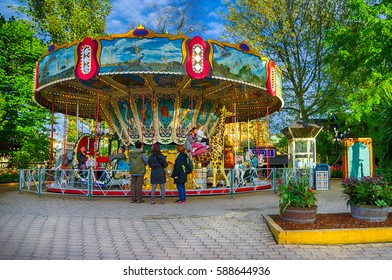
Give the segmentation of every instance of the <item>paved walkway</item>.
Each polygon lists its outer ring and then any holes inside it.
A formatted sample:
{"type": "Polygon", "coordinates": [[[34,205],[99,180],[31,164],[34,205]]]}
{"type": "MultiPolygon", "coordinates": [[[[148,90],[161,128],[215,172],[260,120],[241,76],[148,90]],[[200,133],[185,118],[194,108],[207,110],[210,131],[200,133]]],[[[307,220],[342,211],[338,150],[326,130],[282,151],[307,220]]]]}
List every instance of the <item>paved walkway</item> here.
{"type": "MultiPolygon", "coordinates": [[[[94,198],[90,201],[85,197],[45,195],[40,198],[35,194],[25,192],[18,194],[17,187],[0,186],[0,259],[7,260],[42,259],[69,259],[82,260],[117,259],[128,260],[210,259],[214,260],[235,259],[258,259],[262,260],[301,259],[371,259],[392,260],[392,243],[323,246],[319,245],[277,245],[262,217],[261,213],[278,214],[278,196],[271,190],[254,193],[235,195],[233,200],[228,196],[200,197],[188,197],[187,204],[183,205],[174,204],[175,198],[168,198],[166,205],[131,204],[128,198],[94,198]]],[[[334,180],[330,191],[320,191],[318,195],[319,213],[336,212],[348,212],[338,181],[334,180]]]]}

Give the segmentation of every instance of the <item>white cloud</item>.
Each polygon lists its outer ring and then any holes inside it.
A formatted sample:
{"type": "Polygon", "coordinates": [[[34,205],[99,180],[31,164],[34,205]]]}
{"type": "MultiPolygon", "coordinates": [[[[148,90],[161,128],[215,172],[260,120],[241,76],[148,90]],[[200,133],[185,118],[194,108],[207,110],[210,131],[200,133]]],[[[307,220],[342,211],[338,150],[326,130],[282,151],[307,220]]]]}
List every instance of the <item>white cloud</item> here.
{"type": "Polygon", "coordinates": [[[218,12],[216,11],[212,11],[207,14],[207,18],[218,19],[220,18],[220,16],[218,12]]]}
{"type": "Polygon", "coordinates": [[[144,25],[146,29],[151,29],[152,23],[156,17],[154,11],[153,6],[161,7],[165,6],[168,2],[168,0],[131,0],[133,1],[125,0],[113,0],[112,3],[112,10],[111,14],[107,17],[107,29],[108,33],[124,33],[136,27],[140,24],[144,25]]]}
{"type": "Polygon", "coordinates": [[[206,34],[206,38],[210,39],[214,39],[219,40],[224,33],[225,31],[225,25],[220,22],[214,21],[209,23],[208,22],[207,28],[205,34],[206,34]]]}

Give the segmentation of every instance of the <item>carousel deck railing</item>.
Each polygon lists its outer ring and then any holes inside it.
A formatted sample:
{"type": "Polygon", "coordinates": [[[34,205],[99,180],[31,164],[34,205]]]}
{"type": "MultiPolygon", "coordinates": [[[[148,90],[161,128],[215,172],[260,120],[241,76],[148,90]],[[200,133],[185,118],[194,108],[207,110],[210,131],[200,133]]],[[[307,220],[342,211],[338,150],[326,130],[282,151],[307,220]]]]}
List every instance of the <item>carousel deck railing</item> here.
{"type": "MultiPolygon", "coordinates": [[[[130,196],[130,182],[129,173],[121,170],[95,170],[91,169],[87,170],[63,169],[21,169],[19,173],[19,192],[30,192],[35,193],[40,197],[44,194],[70,194],[86,196],[89,200],[94,196],[130,196]]],[[[243,170],[235,169],[224,169],[230,185],[227,185],[223,176],[217,170],[217,177],[216,186],[212,186],[212,178],[213,170],[209,168],[202,168],[200,169],[195,169],[193,175],[187,179],[192,182],[192,189],[187,188],[187,191],[191,191],[195,195],[202,194],[206,195],[211,194],[229,194],[233,195],[242,192],[249,192],[264,189],[271,189],[276,193],[278,186],[291,178],[305,177],[309,182],[309,187],[314,185],[314,168],[247,168],[243,170]]],[[[147,195],[150,190],[150,184],[146,184],[143,188],[144,195],[147,195]]],[[[176,190],[172,190],[166,187],[166,195],[175,195],[176,190]]],[[[173,180],[168,177],[168,181],[173,180]]]]}

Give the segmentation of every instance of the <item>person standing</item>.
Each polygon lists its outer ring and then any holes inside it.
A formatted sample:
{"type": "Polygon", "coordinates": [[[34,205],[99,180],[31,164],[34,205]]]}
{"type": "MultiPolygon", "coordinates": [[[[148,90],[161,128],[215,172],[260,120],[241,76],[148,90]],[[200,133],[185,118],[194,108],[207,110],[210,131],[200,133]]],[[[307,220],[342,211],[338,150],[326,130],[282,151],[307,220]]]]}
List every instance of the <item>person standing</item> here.
{"type": "Polygon", "coordinates": [[[165,204],[165,192],[166,178],[166,174],[165,169],[168,165],[166,158],[161,152],[159,143],[157,143],[152,146],[152,155],[148,159],[148,164],[151,169],[151,173],[150,180],[152,185],[151,196],[151,204],[156,204],[155,199],[155,192],[158,183],[160,186],[161,204],[165,204]]]}
{"type": "Polygon", "coordinates": [[[177,152],[178,152],[171,177],[174,179],[174,184],[175,182],[179,195],[179,199],[175,202],[178,204],[185,204],[186,199],[186,195],[185,184],[187,181],[187,174],[186,169],[188,156],[185,152],[185,149],[183,145],[177,145],[177,152]]]}
{"type": "Polygon", "coordinates": [[[136,141],[135,145],[135,149],[129,153],[130,164],[131,182],[131,192],[132,202],[141,203],[145,201],[142,198],[142,188],[144,180],[144,176],[146,172],[146,165],[148,164],[148,160],[145,153],[142,149],[143,144],[139,141],[136,141]]]}

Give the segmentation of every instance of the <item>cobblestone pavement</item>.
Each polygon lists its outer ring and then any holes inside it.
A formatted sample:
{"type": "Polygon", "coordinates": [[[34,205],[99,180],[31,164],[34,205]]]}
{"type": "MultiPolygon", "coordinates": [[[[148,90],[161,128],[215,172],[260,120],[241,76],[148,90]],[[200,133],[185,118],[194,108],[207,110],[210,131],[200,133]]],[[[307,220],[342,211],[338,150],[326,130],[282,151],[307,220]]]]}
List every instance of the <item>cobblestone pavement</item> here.
{"type": "MultiPolygon", "coordinates": [[[[94,198],[89,202],[86,197],[51,195],[45,194],[39,199],[36,194],[24,192],[18,194],[16,186],[0,186],[0,259],[7,260],[42,259],[51,259],[98,260],[103,259],[142,260],[199,259],[213,260],[238,259],[278,260],[285,259],[295,260],[311,259],[315,260],[326,259],[371,259],[392,260],[392,243],[363,244],[353,245],[277,245],[261,213],[278,214],[278,196],[269,190],[253,193],[235,195],[233,199],[229,196],[188,197],[186,205],[178,205],[174,203],[176,198],[167,198],[167,204],[150,205],[147,197],[144,204],[131,204],[129,198],[94,198]]],[[[318,204],[320,213],[337,212],[348,212],[341,190],[338,186],[340,181],[334,180],[330,191],[318,191],[318,204]]]]}

